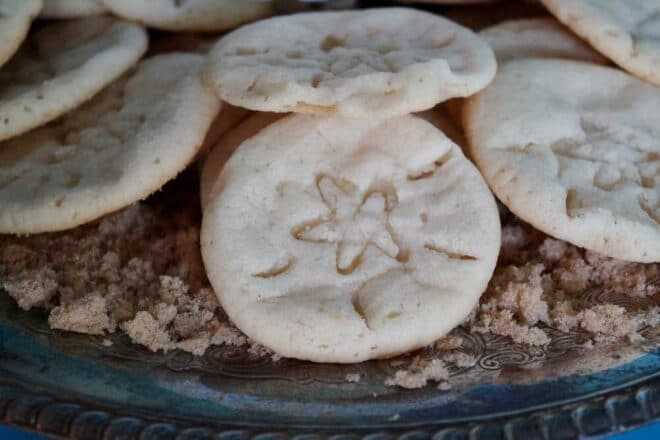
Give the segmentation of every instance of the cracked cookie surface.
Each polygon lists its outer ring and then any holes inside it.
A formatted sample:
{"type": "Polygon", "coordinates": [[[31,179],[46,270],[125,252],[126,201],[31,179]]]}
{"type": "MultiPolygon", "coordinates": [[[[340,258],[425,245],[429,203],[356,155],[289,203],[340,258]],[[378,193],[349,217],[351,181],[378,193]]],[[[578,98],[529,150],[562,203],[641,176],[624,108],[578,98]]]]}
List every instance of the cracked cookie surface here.
{"type": "Polygon", "coordinates": [[[614,258],[642,262],[660,261],[660,106],[660,93],[658,89],[618,70],[577,62],[554,60],[521,60],[503,66],[490,87],[469,101],[464,112],[472,156],[499,199],[521,218],[550,235],[614,258]]]}
{"type": "Polygon", "coordinates": [[[255,340],[282,355],[322,362],[355,362],[399,354],[427,344],[442,336],[465,319],[477,302],[494,269],[500,242],[500,229],[495,201],[475,168],[443,133],[419,117],[404,116],[383,120],[350,119],[337,116],[292,115],[271,124],[242,143],[217,177],[205,206],[201,237],[202,251],[208,276],[225,310],[238,327],[255,340]]]}
{"type": "Polygon", "coordinates": [[[483,88],[492,80],[496,67],[494,56],[488,45],[469,30],[440,16],[405,8],[388,8],[362,11],[305,13],[273,18],[242,27],[222,38],[210,52],[207,75],[222,99],[235,105],[261,111],[326,114],[335,113],[350,117],[393,116],[429,109],[438,103],[454,97],[466,97],[483,88]]]}
{"type": "Polygon", "coordinates": [[[590,43],[593,47],[632,74],[656,85],[660,85],[660,2],[653,0],[540,0],[554,16],[578,35],[590,43]]]}

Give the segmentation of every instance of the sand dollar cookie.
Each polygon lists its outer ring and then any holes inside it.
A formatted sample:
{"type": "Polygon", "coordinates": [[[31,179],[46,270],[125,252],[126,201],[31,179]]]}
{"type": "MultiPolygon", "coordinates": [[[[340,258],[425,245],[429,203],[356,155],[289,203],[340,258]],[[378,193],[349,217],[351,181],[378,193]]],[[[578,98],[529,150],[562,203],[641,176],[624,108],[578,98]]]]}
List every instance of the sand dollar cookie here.
{"type": "Polygon", "coordinates": [[[631,73],[656,85],[660,85],[660,3],[656,0],[540,0],[544,5],[563,23],[603,54],[631,73]]]}
{"type": "Polygon", "coordinates": [[[218,112],[219,102],[201,82],[199,74],[204,57],[191,54],[174,54],[154,57],[141,63],[135,72],[116,81],[83,106],[50,124],[0,144],[0,233],[33,233],[67,229],[92,220],[145,198],[186,167],[202,145],[206,131],[218,112]]]}
{"type": "Polygon", "coordinates": [[[223,306],[235,324],[250,337],[284,356],[323,362],[355,362],[402,353],[431,343],[464,320],[478,301],[494,269],[500,243],[500,227],[494,199],[476,169],[446,136],[426,121],[409,115],[386,120],[345,118],[337,116],[292,115],[275,122],[241,144],[222,170],[204,212],[201,238],[204,263],[211,282],[223,306]]]}
{"type": "Polygon", "coordinates": [[[101,0],[44,0],[44,6],[40,14],[41,17],[48,18],[59,18],[63,19],[74,18],[78,18],[87,16],[103,14],[106,10],[101,3],[101,0]]]}
{"type": "Polygon", "coordinates": [[[135,24],[119,21],[106,17],[95,17],[62,22],[45,27],[25,43],[13,59],[0,70],[0,140],[7,139],[44,124],[73,109],[89,99],[136,63],[147,49],[147,37],[143,28],[135,24]]]}
{"type": "Polygon", "coordinates": [[[511,61],[502,66],[491,86],[467,102],[463,115],[472,156],[499,199],[518,216],[549,235],[614,258],[642,262],[660,262],[660,108],[660,90],[619,70],[585,63],[557,60],[530,60],[511,61]]]}
{"type": "MultiPolygon", "coordinates": [[[[227,130],[219,136],[216,143],[212,146],[210,151],[204,161],[200,178],[200,202],[203,211],[209,199],[211,199],[215,183],[226,162],[240,144],[283,116],[283,114],[262,112],[255,112],[241,121],[232,128],[227,130]]],[[[231,107],[229,117],[235,116],[236,107],[231,107]]],[[[223,105],[223,110],[219,116],[221,117],[226,105],[223,105]]]]}
{"type": "Polygon", "coordinates": [[[4,64],[16,51],[26,36],[30,27],[31,22],[38,14],[42,7],[42,0],[0,0],[0,66],[4,64]]]}
{"type": "Polygon", "coordinates": [[[499,62],[522,58],[550,58],[571,59],[579,61],[586,61],[601,64],[607,64],[608,60],[574,35],[558,22],[552,19],[542,18],[533,18],[505,21],[480,31],[479,36],[485,39],[491,46],[499,62]]]}
{"type": "Polygon", "coordinates": [[[451,97],[468,96],[483,88],[491,81],[496,68],[492,50],[469,30],[439,16],[406,8],[387,8],[344,12],[313,12],[273,18],[245,26],[223,37],[210,52],[208,77],[224,101],[255,110],[276,112],[333,113],[356,117],[400,115],[427,109],[451,97]]]}
{"type": "Polygon", "coordinates": [[[124,18],[137,21],[149,27],[174,31],[219,31],[233,28],[243,23],[270,16],[273,12],[273,7],[270,1],[264,0],[102,0],[105,7],[115,14],[124,18]]]}

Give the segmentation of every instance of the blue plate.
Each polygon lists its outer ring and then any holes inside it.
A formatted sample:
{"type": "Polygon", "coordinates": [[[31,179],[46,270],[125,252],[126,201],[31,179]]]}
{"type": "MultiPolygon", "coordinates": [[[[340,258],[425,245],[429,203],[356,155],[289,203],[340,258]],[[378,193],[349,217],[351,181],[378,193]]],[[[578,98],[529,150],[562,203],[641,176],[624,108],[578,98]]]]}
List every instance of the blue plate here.
{"type": "MultiPolygon", "coordinates": [[[[101,338],[50,331],[43,311],[20,312],[6,294],[0,292],[0,413],[6,423],[75,439],[102,438],[186,438],[250,438],[258,435],[261,440],[310,434],[327,436],[351,433],[375,439],[388,438],[394,433],[410,439],[434,435],[438,438],[571,438],[580,435],[601,435],[634,427],[660,417],[660,352],[643,353],[631,348],[618,347],[608,353],[579,350],[586,335],[547,329],[553,341],[543,349],[520,346],[499,336],[462,334],[465,350],[478,360],[473,367],[452,369],[452,390],[445,392],[430,386],[417,390],[403,390],[385,386],[383,381],[397,369],[388,361],[374,361],[351,366],[318,364],[296,361],[253,358],[246,350],[234,347],[213,347],[201,358],[181,352],[153,353],[131,344],[125,337],[114,337],[112,347],[103,346],[101,338]],[[348,383],[345,378],[347,373],[360,373],[360,383],[348,383]]],[[[428,350],[417,355],[433,356],[428,350]]],[[[647,334],[653,341],[657,334],[647,334]]]]}

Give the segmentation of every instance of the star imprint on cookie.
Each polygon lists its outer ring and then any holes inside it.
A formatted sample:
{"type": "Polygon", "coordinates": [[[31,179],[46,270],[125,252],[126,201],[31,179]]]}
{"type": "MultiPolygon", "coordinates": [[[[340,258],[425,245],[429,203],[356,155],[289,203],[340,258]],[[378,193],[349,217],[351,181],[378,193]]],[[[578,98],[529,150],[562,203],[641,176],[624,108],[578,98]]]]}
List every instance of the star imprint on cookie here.
{"type": "Polygon", "coordinates": [[[380,191],[373,191],[361,196],[354,185],[347,181],[323,175],[317,179],[317,185],[321,198],[328,208],[329,214],[302,224],[293,231],[293,236],[299,240],[316,243],[324,242],[336,244],[336,266],[339,273],[348,274],[354,271],[361,263],[362,257],[368,246],[373,245],[391,258],[398,259],[401,251],[393,236],[388,220],[388,214],[396,203],[396,195],[380,191]]]}
{"type": "MultiPolygon", "coordinates": [[[[602,121],[592,117],[582,116],[581,125],[586,138],[578,142],[571,140],[557,142],[550,147],[558,159],[559,177],[562,178],[570,163],[577,161],[589,162],[597,166],[592,186],[602,191],[615,191],[626,186],[633,186],[641,189],[638,199],[640,208],[645,211],[652,220],[659,224],[660,215],[654,190],[660,181],[660,152],[648,147],[655,142],[653,134],[641,133],[628,125],[606,120],[602,121]]],[[[582,189],[571,186],[567,192],[567,211],[569,216],[573,216],[575,211],[585,206],[591,205],[589,192],[582,194],[582,189]]]]}

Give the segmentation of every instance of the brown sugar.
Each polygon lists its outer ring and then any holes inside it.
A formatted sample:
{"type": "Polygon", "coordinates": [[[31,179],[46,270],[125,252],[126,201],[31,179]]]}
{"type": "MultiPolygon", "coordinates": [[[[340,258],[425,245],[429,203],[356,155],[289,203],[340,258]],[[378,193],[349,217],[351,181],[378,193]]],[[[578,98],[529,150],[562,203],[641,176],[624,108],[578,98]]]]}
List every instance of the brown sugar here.
{"type": "MultiPolygon", "coordinates": [[[[196,199],[187,192],[180,193],[176,188],[166,190],[145,202],[130,207],[90,224],[65,232],[24,237],[0,236],[0,284],[22,309],[43,308],[49,312],[49,323],[53,328],[82,333],[105,335],[119,331],[128,335],[134,342],[154,351],[182,350],[201,356],[212,345],[244,346],[250,357],[280,360],[279,355],[251,341],[232,324],[219,306],[215,294],[207,281],[199,249],[200,215],[196,199]]],[[[624,262],[598,255],[546,236],[518,219],[503,209],[503,230],[500,260],[490,283],[479,304],[463,326],[463,332],[490,333],[507,337],[520,344],[542,346],[549,343],[548,328],[566,332],[579,330],[592,336],[586,346],[638,341],[643,327],[660,325],[660,307],[641,309],[599,299],[586,301],[584,297],[592,292],[613,292],[628,298],[655,298],[660,292],[660,265],[624,262]]],[[[401,357],[388,362],[398,370],[387,381],[388,385],[410,388],[421,387],[433,381],[443,390],[449,387],[449,367],[472,368],[478,360],[463,351],[464,339],[454,333],[434,343],[435,359],[401,357]]],[[[357,375],[347,375],[346,381],[357,382],[357,375]]]]}
{"type": "Polygon", "coordinates": [[[395,372],[394,376],[387,379],[385,384],[389,386],[396,386],[408,389],[420,388],[426,386],[428,382],[435,382],[444,389],[448,389],[448,385],[449,373],[443,361],[439,359],[433,359],[428,361],[424,360],[419,360],[406,369],[401,369],[395,372]]]}

